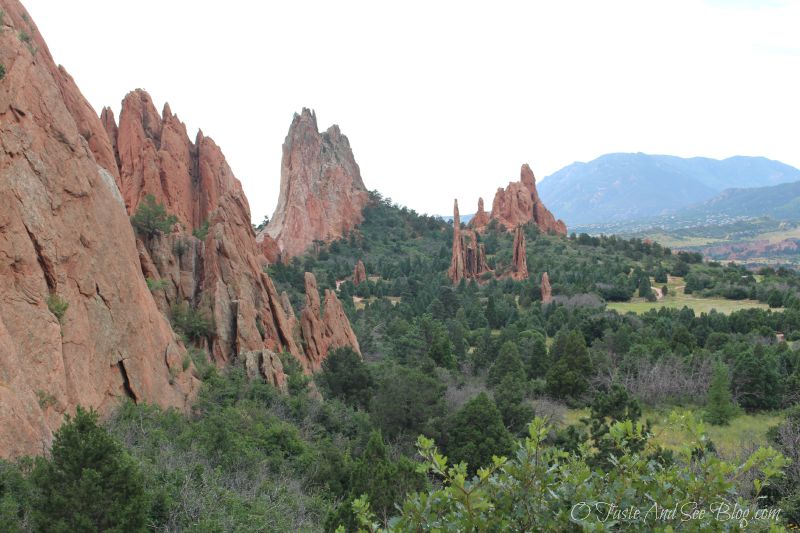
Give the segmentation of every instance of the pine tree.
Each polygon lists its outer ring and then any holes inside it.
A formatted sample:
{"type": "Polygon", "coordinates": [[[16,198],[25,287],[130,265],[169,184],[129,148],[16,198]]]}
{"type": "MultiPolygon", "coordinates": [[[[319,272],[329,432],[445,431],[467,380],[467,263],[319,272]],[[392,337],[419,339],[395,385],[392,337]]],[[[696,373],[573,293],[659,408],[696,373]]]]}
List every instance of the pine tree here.
{"type": "Polygon", "coordinates": [[[154,195],[147,195],[142,203],[138,207],[136,213],[131,218],[131,222],[137,232],[147,237],[151,237],[159,233],[169,233],[173,225],[177,222],[177,218],[173,215],[168,215],[164,205],[157,203],[154,195]]]}
{"type": "Polygon", "coordinates": [[[142,477],[137,464],[108,432],[97,424],[97,413],[79,408],[73,418],[68,417],[55,436],[49,460],[39,459],[32,475],[37,500],[33,508],[36,531],[57,532],[86,531],[127,532],[144,531],[149,504],[142,477]]]}
{"type": "Polygon", "coordinates": [[[735,407],[733,403],[730,388],[730,378],[728,368],[725,364],[720,361],[715,364],[707,396],[706,415],[706,420],[710,423],[717,425],[727,425],[735,413],[735,407]]]}
{"type": "Polygon", "coordinates": [[[516,345],[512,341],[507,341],[501,348],[498,357],[489,370],[487,378],[487,384],[494,386],[498,385],[506,375],[512,375],[513,377],[524,378],[526,373],[516,345]]]}
{"type": "Polygon", "coordinates": [[[453,417],[449,434],[449,440],[447,448],[448,455],[454,463],[466,462],[471,472],[475,472],[479,467],[491,464],[492,455],[505,455],[511,453],[513,441],[510,434],[504,425],[501,415],[494,403],[485,393],[481,393],[465,404],[453,417]]]}

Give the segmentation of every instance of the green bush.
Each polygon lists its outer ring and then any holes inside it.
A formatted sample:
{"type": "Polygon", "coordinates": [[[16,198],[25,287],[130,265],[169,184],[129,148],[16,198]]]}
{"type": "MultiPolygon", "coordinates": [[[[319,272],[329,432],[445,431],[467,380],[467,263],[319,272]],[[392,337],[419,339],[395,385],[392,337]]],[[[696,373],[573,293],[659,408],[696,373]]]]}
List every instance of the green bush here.
{"type": "Polygon", "coordinates": [[[53,315],[55,315],[59,322],[62,323],[63,318],[69,306],[68,302],[57,294],[51,294],[47,299],[48,308],[53,315]]]}
{"type": "Polygon", "coordinates": [[[140,234],[146,237],[151,237],[159,233],[169,233],[172,227],[177,221],[177,217],[173,215],[168,215],[163,204],[156,203],[154,195],[147,195],[144,201],[139,205],[135,214],[130,220],[135,230],[140,234]]]}
{"type": "Polygon", "coordinates": [[[204,242],[209,232],[209,221],[205,220],[199,227],[194,229],[192,233],[194,237],[204,242]]]}
{"type": "MultiPolygon", "coordinates": [[[[536,419],[529,425],[529,436],[516,444],[511,457],[495,456],[485,463],[476,476],[469,476],[465,464],[455,464],[437,450],[432,440],[420,436],[418,447],[428,472],[440,480],[438,487],[427,493],[411,494],[399,508],[400,515],[384,526],[378,522],[367,496],[354,500],[352,507],[363,530],[375,532],[438,531],[446,524],[446,531],[606,531],[619,529],[609,527],[607,512],[614,509],[606,501],[635,512],[639,519],[614,523],[626,531],[680,530],[695,531],[725,531],[751,528],[735,519],[724,524],[714,512],[698,513],[689,519],[684,515],[656,515],[652,508],[668,510],[685,502],[704,502],[705,509],[714,502],[729,502],[751,512],[757,507],[761,490],[777,478],[789,461],[773,448],[760,448],[738,460],[725,460],[712,453],[703,453],[708,443],[704,427],[689,416],[673,413],[669,425],[692,436],[675,451],[675,461],[664,465],[632,450],[627,443],[642,441],[644,426],[627,420],[610,425],[608,434],[615,447],[624,451],[614,459],[616,467],[607,472],[593,468],[582,455],[565,453],[547,442],[551,428],[541,419],[536,419]],[[743,476],[754,481],[742,491],[736,481],[743,476]]],[[[757,530],[768,530],[771,520],[752,520],[746,522],[757,530]]],[[[781,531],[779,522],[771,531],[781,531]]]]}
{"type": "Polygon", "coordinates": [[[5,77],[6,71],[5,67],[4,65],[0,63],[0,80],[1,80],[5,77]]]}
{"type": "Polygon", "coordinates": [[[214,324],[213,319],[209,318],[205,313],[193,308],[186,303],[172,305],[171,313],[171,322],[174,329],[186,336],[189,340],[196,341],[212,337],[214,333],[214,324]]]}
{"type": "Polygon", "coordinates": [[[146,278],[146,282],[148,289],[152,292],[159,290],[165,289],[168,285],[168,281],[165,279],[160,279],[146,278]]]}

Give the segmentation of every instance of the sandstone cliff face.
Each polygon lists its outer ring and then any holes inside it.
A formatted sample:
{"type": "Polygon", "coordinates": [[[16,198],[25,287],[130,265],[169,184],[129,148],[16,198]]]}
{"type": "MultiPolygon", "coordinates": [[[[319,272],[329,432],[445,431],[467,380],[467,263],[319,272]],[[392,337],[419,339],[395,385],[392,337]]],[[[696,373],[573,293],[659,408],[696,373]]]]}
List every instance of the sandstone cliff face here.
{"type": "Polygon", "coordinates": [[[541,284],[541,291],[542,301],[544,304],[548,304],[552,302],[552,291],[549,279],[548,273],[544,272],[542,275],[541,284]]]}
{"type": "Polygon", "coordinates": [[[539,197],[536,187],[534,174],[528,165],[524,164],[521,169],[521,179],[517,182],[511,182],[505,189],[498,188],[493,203],[491,213],[485,223],[480,223],[484,220],[483,216],[471,226],[479,231],[483,231],[490,220],[495,220],[509,230],[532,221],[537,225],[542,232],[560,235],[566,235],[567,231],[566,225],[560,220],[556,220],[552,214],[544,205],[539,197]]]}
{"type": "Polygon", "coordinates": [[[361,283],[367,280],[366,270],[363,261],[359,260],[356,264],[354,268],[353,281],[354,285],[357,286],[361,283]]]}
{"type": "Polygon", "coordinates": [[[319,133],[315,114],[307,109],[303,109],[301,114],[295,115],[283,146],[280,192],[277,207],[268,225],[258,236],[259,243],[268,236],[274,238],[282,255],[290,257],[302,254],[316,241],[328,242],[344,236],[356,225],[362,221],[362,211],[369,198],[347,138],[335,124],[323,133],[319,133]]]}
{"type": "Polygon", "coordinates": [[[360,348],[356,337],[345,314],[341,303],[331,289],[325,290],[324,311],[321,307],[319,293],[315,276],[311,273],[305,272],[306,305],[301,313],[300,321],[302,334],[306,347],[306,355],[301,361],[304,370],[309,373],[318,371],[330,350],[345,347],[350,347],[360,355],[360,348]]]}
{"type": "Polygon", "coordinates": [[[463,279],[478,280],[486,272],[491,272],[486,262],[484,246],[478,240],[477,234],[471,230],[462,230],[460,226],[460,218],[457,200],[454,200],[454,230],[451,265],[448,271],[448,276],[456,285],[463,279]]]}
{"type": "Polygon", "coordinates": [[[194,397],[198,384],[190,367],[184,372],[182,363],[186,353],[148,291],[139,266],[136,242],[118,186],[118,172],[113,148],[101,122],[63,68],[56,67],[49,50],[19,1],[0,0],[0,7],[5,13],[3,30],[0,34],[0,61],[7,69],[0,83],[0,259],[0,457],[42,453],[65,414],[80,404],[107,412],[123,397],[183,408],[194,397]],[[29,48],[17,36],[21,30],[32,36],[29,48]],[[58,320],[59,301],[69,305],[58,320]]]}
{"type": "Polygon", "coordinates": [[[526,247],[525,235],[522,226],[517,226],[515,233],[513,245],[512,260],[511,277],[516,280],[523,280],[528,278],[526,247]]]}

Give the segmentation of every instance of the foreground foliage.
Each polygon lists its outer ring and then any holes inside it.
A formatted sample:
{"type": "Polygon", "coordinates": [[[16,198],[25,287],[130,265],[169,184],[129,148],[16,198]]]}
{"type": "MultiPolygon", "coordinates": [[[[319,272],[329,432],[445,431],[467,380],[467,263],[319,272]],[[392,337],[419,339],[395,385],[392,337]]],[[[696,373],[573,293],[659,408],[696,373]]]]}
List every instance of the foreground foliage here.
{"type": "Polygon", "coordinates": [[[688,430],[693,438],[677,451],[673,461],[664,462],[653,459],[646,448],[640,453],[631,450],[627,444],[645,439],[643,426],[630,421],[618,422],[609,428],[609,435],[623,453],[613,458],[613,468],[606,472],[592,468],[580,454],[569,454],[547,443],[550,429],[543,419],[534,419],[529,426],[529,436],[517,443],[511,458],[496,456],[473,477],[468,476],[466,463],[450,464],[448,458],[439,453],[432,440],[420,436],[418,447],[426,470],[442,481],[442,488],[426,493],[418,493],[404,501],[401,514],[384,527],[375,520],[368,497],[360,498],[352,504],[358,514],[362,531],[566,531],[576,529],[596,531],[670,531],[674,528],[689,531],[779,530],[780,516],[776,509],[758,509],[756,503],[761,494],[779,475],[788,462],[783,455],[771,448],[760,448],[742,462],[728,462],[708,452],[703,424],[686,415],[673,414],[672,423],[688,430]],[[737,479],[750,478],[753,490],[749,495],[737,491],[737,479]]]}

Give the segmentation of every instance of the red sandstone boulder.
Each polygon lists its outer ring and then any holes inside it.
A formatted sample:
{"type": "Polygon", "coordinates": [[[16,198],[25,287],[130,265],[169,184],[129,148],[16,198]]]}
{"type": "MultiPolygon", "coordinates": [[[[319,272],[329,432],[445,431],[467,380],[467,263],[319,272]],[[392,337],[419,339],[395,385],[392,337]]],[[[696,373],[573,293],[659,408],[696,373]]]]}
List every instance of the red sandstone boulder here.
{"type": "Polygon", "coordinates": [[[295,116],[283,146],[280,192],[277,207],[269,223],[258,235],[259,243],[268,236],[276,240],[280,252],[289,258],[302,254],[316,241],[328,242],[347,235],[349,231],[362,221],[362,210],[370,199],[348,141],[335,124],[322,134],[318,130],[316,118],[313,112],[304,108],[301,114],[295,116]]]}

